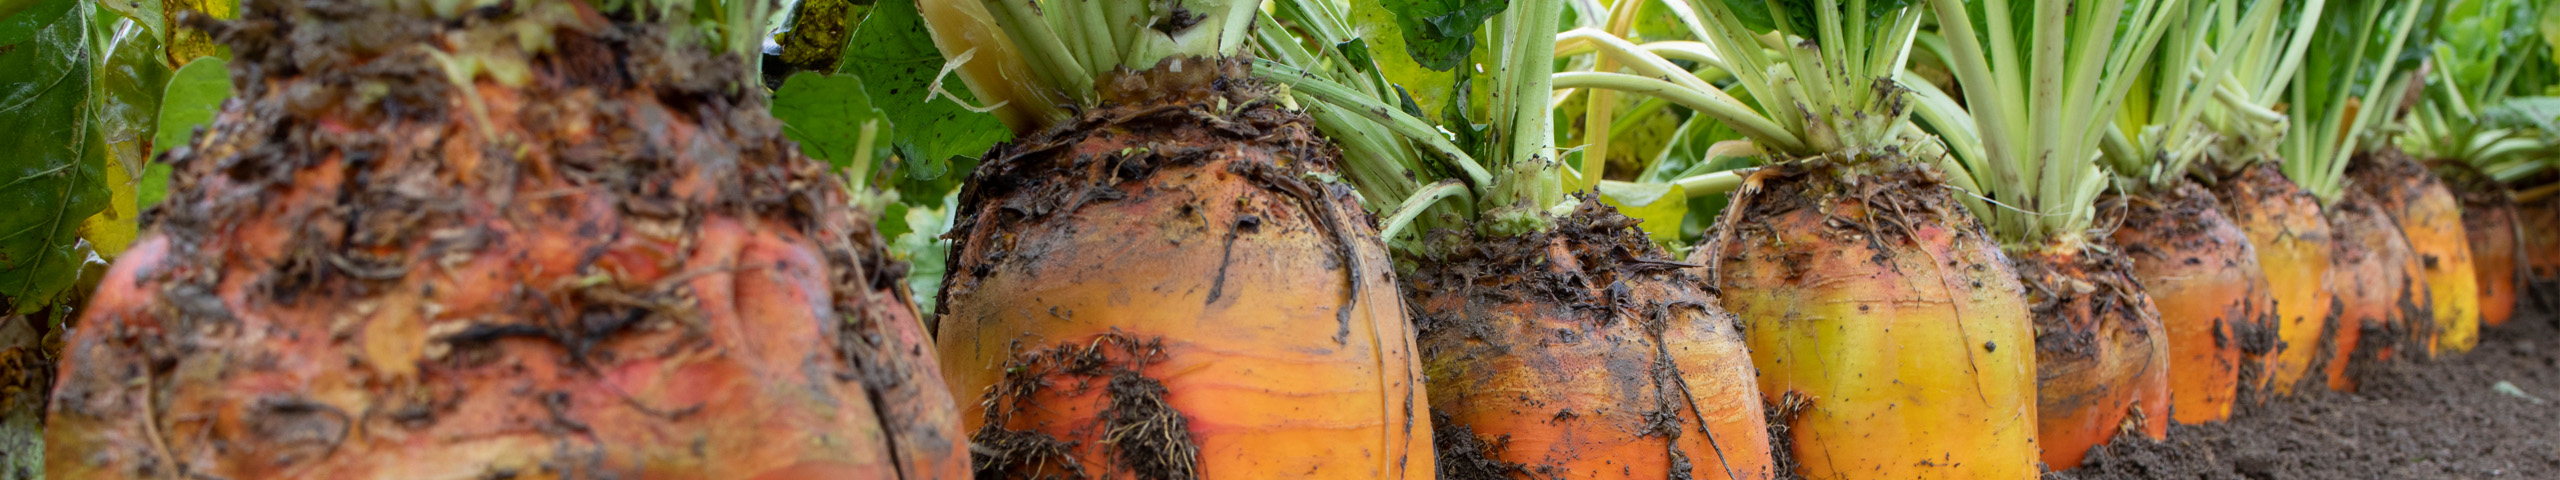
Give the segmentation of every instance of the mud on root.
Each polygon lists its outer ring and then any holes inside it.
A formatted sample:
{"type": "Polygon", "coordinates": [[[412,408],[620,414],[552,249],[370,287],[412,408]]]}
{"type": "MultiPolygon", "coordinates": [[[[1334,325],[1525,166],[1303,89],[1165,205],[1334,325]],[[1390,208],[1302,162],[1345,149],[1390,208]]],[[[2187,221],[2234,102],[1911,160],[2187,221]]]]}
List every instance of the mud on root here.
{"type": "Polygon", "coordinates": [[[977,478],[1102,478],[1122,469],[1143,480],[1194,480],[1200,450],[1188,430],[1187,419],[1166,400],[1168,391],[1160,381],[1144,376],[1142,369],[1165,359],[1161,337],[1144,339],[1114,330],[1083,344],[1065,342],[1040,350],[1023,351],[1017,341],[1003,380],[990,388],[985,398],[984,426],[972,434],[973,464],[977,478]],[[1051,393],[1080,396],[1100,388],[1106,405],[1100,416],[1101,442],[1115,465],[1089,467],[1078,462],[1074,453],[1080,442],[1058,438],[1045,432],[1007,428],[1017,413],[1040,408],[1038,396],[1046,389],[1065,389],[1051,393]]]}
{"type": "Polygon", "coordinates": [[[1525,464],[1498,460],[1509,445],[1509,434],[1489,439],[1475,433],[1471,427],[1452,420],[1448,414],[1435,409],[1431,412],[1434,427],[1433,444],[1437,460],[1438,480],[1506,480],[1519,476],[1526,476],[1529,472],[1525,464]]]}

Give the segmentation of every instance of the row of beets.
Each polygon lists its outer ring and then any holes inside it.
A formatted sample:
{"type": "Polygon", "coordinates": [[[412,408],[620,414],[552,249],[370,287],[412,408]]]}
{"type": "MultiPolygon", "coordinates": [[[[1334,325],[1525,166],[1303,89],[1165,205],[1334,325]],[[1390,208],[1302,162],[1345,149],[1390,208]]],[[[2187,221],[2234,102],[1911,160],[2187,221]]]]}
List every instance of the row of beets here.
{"type": "Polygon", "coordinates": [[[2324,207],[2266,166],[2122,204],[2121,258],[2009,259],[1926,170],[1852,171],[1817,159],[1755,173],[1710,243],[1678,262],[1611,209],[1588,201],[1550,232],[1499,238],[1444,233],[1435,257],[1392,259],[1348,188],[1320,181],[1338,155],[1301,114],[1278,106],[1228,62],[1124,78],[1146,96],[995,149],[965,189],[940,319],[919,319],[868,221],[857,218],[824,166],[799,156],[753,97],[725,87],[739,68],[568,1],[528,13],[427,21],[360,4],[251,2],[242,21],[221,29],[244,89],[211,129],[169,157],[180,173],[148,239],[119,261],[73,336],[52,405],[46,468],[53,478],[859,478],[1053,475],[1159,478],[1568,476],[1771,478],[1782,474],[1902,477],[1949,469],[2013,479],[2068,465],[2121,430],[2161,436],[2168,421],[2217,422],[2241,405],[2312,388],[2353,389],[2356,364],[2461,352],[2515,312],[2523,275],[2560,276],[2560,209],[2515,207],[2492,183],[2447,182],[2393,151],[2364,156],[2347,199],[2324,207]],[[446,33],[498,34],[549,31],[525,79],[431,77],[437,56],[389,45],[436,44],[444,55],[486,54],[446,33]],[[2147,381],[2077,384],[2063,367],[2147,372],[2147,381]],[[2029,317],[2157,316],[2158,323],[2030,324],[2029,317]],[[2152,355],[2091,355],[2114,344],[2157,345],[2152,355]]]}

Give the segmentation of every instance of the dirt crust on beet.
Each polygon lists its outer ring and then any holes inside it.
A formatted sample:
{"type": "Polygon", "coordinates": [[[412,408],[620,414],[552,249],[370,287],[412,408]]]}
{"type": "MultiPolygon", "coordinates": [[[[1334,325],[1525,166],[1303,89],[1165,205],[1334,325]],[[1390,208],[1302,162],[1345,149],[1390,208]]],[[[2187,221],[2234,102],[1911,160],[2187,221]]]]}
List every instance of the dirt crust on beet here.
{"type": "MultiPolygon", "coordinates": [[[[1593,322],[1608,322],[1622,316],[1610,309],[1632,309],[1638,306],[1612,304],[1613,298],[1603,298],[1616,283],[1630,281],[1679,281],[1704,286],[1703,281],[1686,271],[1700,266],[1678,261],[1636,228],[1639,220],[1624,215],[1585,193],[1572,213],[1556,220],[1555,229],[1518,235],[1489,235],[1471,231],[1445,230],[1430,232],[1429,252],[1400,263],[1445,265],[1400,273],[1409,299],[1453,291],[1478,301],[1510,302],[1524,296],[1534,296],[1589,312],[1593,322]],[[1575,256],[1579,270],[1569,271],[1553,268],[1548,261],[1556,241],[1575,256]]],[[[1428,337],[1454,329],[1470,328],[1462,318],[1417,318],[1421,336],[1428,337]]]]}
{"type": "MultiPolygon", "coordinates": [[[[973,207],[960,210],[952,231],[944,237],[958,240],[946,266],[954,276],[939,293],[938,303],[947,305],[954,290],[971,288],[995,268],[1016,268],[1041,259],[1043,245],[1027,245],[1018,233],[1069,220],[1083,204],[1119,201],[1131,195],[1114,187],[1147,178],[1163,168],[1210,162],[1225,142],[1249,141],[1280,152],[1287,162],[1236,162],[1229,171],[1297,201],[1325,233],[1337,240],[1336,261],[1350,264],[1349,272],[1362,271],[1347,221],[1375,222],[1364,210],[1346,206],[1352,193],[1346,185],[1310,180],[1335,171],[1339,149],[1316,134],[1311,116],[1283,107],[1274,85],[1249,79],[1249,58],[1172,57],[1145,71],[1116,70],[1099,79],[1105,104],[1028,138],[996,145],[962,188],[958,205],[973,207]],[[1182,142],[1160,142],[1103,156],[1073,154],[1072,149],[1089,141],[1109,141],[1147,131],[1177,131],[1200,138],[1182,142]]],[[[1340,309],[1343,332],[1337,338],[1348,335],[1351,304],[1340,309]]],[[[1361,275],[1347,274],[1355,290],[1360,290],[1361,275]]]]}
{"type": "Polygon", "coordinates": [[[1569,214],[1554,219],[1555,228],[1515,235],[1487,234],[1470,229],[1432,231],[1424,251],[1410,255],[1400,286],[1415,315],[1435,412],[1435,439],[1458,449],[1440,452],[1444,476],[1511,470],[1536,478],[1616,474],[1673,478],[1764,478],[1774,475],[1768,464],[1758,394],[1751,386],[1738,318],[1723,310],[1691,264],[1677,261],[1636,227],[1638,223],[1586,192],[1569,214]],[[1513,443],[1510,432],[1520,432],[1531,441],[1513,443]]]}
{"type": "Polygon", "coordinates": [[[1189,480],[1195,478],[1199,453],[1184,416],[1166,403],[1166,386],[1142,373],[1144,369],[1163,360],[1163,340],[1115,332],[1101,335],[1086,344],[1064,343],[1035,350],[1017,352],[1006,366],[1005,380],[988,391],[983,426],[971,436],[977,453],[973,462],[978,478],[1043,478],[1063,473],[1069,478],[1109,477],[1124,473],[1145,480],[1189,480]],[[1043,395],[1085,396],[1100,391],[1102,437],[1114,465],[1081,466],[1074,457],[1075,442],[1032,430],[1014,430],[1012,417],[1023,410],[1045,408],[1043,395]]]}
{"type": "Polygon", "coordinates": [[[2316,389],[2269,402],[2226,423],[2174,426],[2166,442],[2124,437],[2093,452],[2082,468],[2047,474],[2047,480],[2158,479],[2303,479],[2348,478],[2463,479],[2560,477],[2560,332],[2550,311],[2519,311],[2517,320],[2502,327],[2484,329],[2481,343],[2474,351],[2437,360],[2401,360],[2355,371],[2363,390],[2349,394],[2316,389]]]}
{"type": "Polygon", "coordinates": [[[117,267],[76,335],[55,396],[47,468],[58,477],[366,478],[377,474],[684,478],[777,475],[930,475],[966,465],[956,418],[902,284],[904,270],[825,164],[800,155],[746,84],[743,61],[676,38],[694,31],[576,2],[510,2],[443,16],[361,0],[251,0],[238,21],[193,21],[232,48],[235,93],[211,126],[164,157],[174,169],[170,199],[145,214],[151,231],[117,267]]]}
{"type": "Polygon", "coordinates": [[[1172,57],[1144,70],[1119,69],[1096,78],[1100,103],[1078,108],[1070,117],[992,148],[960,193],[945,284],[934,352],[949,366],[947,388],[962,398],[981,398],[989,389],[1038,382],[998,404],[978,402],[961,407],[969,429],[1004,423],[986,436],[1039,447],[1048,465],[978,463],[995,478],[1066,475],[1056,458],[1064,454],[1093,475],[1232,477],[1291,472],[1417,477],[1431,472],[1429,422],[1404,310],[1396,298],[1384,246],[1350,186],[1331,180],[1340,151],[1320,135],[1312,118],[1286,104],[1285,91],[1249,76],[1247,58],[1172,57]],[[1162,385],[1164,403],[1188,417],[1190,439],[1163,440],[1165,446],[1198,449],[1189,469],[1157,469],[1135,464],[1106,433],[1119,408],[1073,373],[1053,371],[1026,382],[1007,365],[1026,365],[1023,351],[1063,344],[1084,345],[1105,334],[1131,335],[1162,344],[1162,359],[1130,368],[1162,385]]]}

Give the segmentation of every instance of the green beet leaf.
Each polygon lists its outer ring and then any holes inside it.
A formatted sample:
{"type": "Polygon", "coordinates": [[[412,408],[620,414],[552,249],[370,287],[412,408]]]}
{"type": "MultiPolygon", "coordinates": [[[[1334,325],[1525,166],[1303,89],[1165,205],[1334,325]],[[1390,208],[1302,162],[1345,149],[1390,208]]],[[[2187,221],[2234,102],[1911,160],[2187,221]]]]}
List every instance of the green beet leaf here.
{"type": "Polygon", "coordinates": [[[85,256],[77,233],[83,220],[108,207],[110,195],[103,180],[108,162],[103,130],[95,119],[94,72],[99,59],[90,44],[92,23],[86,20],[94,8],[82,0],[47,0],[0,21],[0,73],[0,205],[11,206],[0,214],[0,314],[32,312],[53,302],[74,283],[85,256]]]}
{"type": "MultiPolygon", "coordinates": [[[[855,31],[837,71],[859,75],[863,89],[898,130],[889,142],[906,164],[899,166],[901,191],[911,188],[936,189],[956,188],[957,180],[966,175],[975,158],[995,144],[1010,138],[1013,132],[991,114],[970,111],[955,99],[929,93],[945,62],[940,52],[936,49],[913,0],[879,0],[855,31]]],[[[942,90],[955,95],[968,95],[968,90],[956,76],[942,79],[942,90]]],[[[906,192],[914,198],[938,198],[943,192],[906,192]]]]}

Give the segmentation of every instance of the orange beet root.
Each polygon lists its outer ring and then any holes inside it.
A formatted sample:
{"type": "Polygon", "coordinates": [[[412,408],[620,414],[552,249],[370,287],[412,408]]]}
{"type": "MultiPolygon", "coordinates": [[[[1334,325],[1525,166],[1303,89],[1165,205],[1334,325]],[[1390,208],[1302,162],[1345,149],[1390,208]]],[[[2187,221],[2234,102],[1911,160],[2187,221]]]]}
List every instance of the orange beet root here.
{"type": "Polygon", "coordinates": [[[2560,196],[2519,207],[2519,225],[2524,245],[2523,249],[2529,278],[2539,282],[2560,281],[2560,196]]]}
{"type": "Polygon", "coordinates": [[[2326,383],[2331,390],[2356,391],[2354,368],[2398,359],[2403,352],[2423,353],[2432,340],[2433,325],[2429,307],[2420,294],[2426,287],[2416,279],[2418,265],[2405,240],[2393,229],[2387,216],[2374,207],[2368,193],[2351,190],[2324,212],[2336,235],[2328,281],[2338,306],[2334,314],[2335,336],[2330,342],[2333,353],[2326,356],[2326,383]]]}
{"type": "Polygon", "coordinates": [[[2246,168],[2212,186],[2225,214],[2248,236],[2276,301],[2277,322],[2270,338],[2253,338],[2243,334],[2244,361],[2241,374],[2241,396],[2245,402],[2261,402],[2269,396],[2290,395],[2303,378],[2310,376],[2324,336],[2334,297],[2326,286],[2334,237],[2317,201],[2283,176],[2271,162],[2246,168]]]}
{"type": "Polygon", "coordinates": [[[664,42],[667,27],[607,18],[580,2],[516,4],[437,20],[375,8],[376,3],[251,1],[241,22],[215,29],[234,49],[233,73],[243,86],[205,134],[170,153],[173,187],[148,236],[119,260],[71,337],[46,434],[48,476],[63,479],[631,478],[726,479],[953,477],[966,474],[969,449],[916,315],[898,286],[903,273],[823,163],[800,157],[772,119],[732,84],[743,76],[739,60],[664,42]],[[528,77],[513,83],[485,76],[457,86],[426,52],[458,47],[440,38],[493,38],[495,52],[528,53],[514,35],[543,32],[550,52],[523,57],[528,77]]]}
{"type": "Polygon", "coordinates": [[[2458,201],[2433,172],[2412,160],[2394,147],[2356,156],[2348,170],[2354,186],[2371,192],[2378,208],[2388,215],[2420,263],[2419,280],[2427,287],[2422,297],[2431,303],[2435,343],[2427,350],[2431,355],[2467,352],[2477,343],[2481,320],[2476,272],[2458,201]]]}
{"type": "Polygon", "coordinates": [[[1425,479],[1433,474],[1432,429],[1413,338],[1380,240],[1346,186],[1305,180],[1333,168],[1338,151],[1318,137],[1308,117],[1266,101],[1272,90],[1244,78],[1240,62],[1173,59],[1181,64],[1103,82],[1127,87],[1111,108],[1092,109],[1056,128],[995,148],[964,189],[936,341],[954,395],[987,399],[963,407],[976,444],[997,446],[975,460],[981,474],[1008,478],[1079,473],[1109,478],[1248,478],[1297,475],[1425,479]]]}
{"type": "MultiPolygon", "coordinates": [[[[1438,442],[1477,442],[1496,471],[1541,477],[1659,479],[1766,479],[1778,476],[1749,355],[1734,317],[1723,310],[1701,282],[1634,228],[1635,220],[1619,215],[1594,198],[1585,198],[1575,215],[1557,219],[1557,230],[1501,239],[1442,232],[1463,244],[1419,260],[1419,271],[1404,278],[1424,325],[1421,338],[1434,412],[1438,442]]],[[[1443,457],[1444,475],[1460,478],[1488,462],[1443,457]]]]}
{"type": "Polygon", "coordinates": [[[2027,298],[2036,322],[2039,443],[2046,468],[2060,470],[2078,467],[2090,449],[2108,443],[2120,432],[2135,432],[2155,440],[2165,438],[2170,417],[2168,375],[2170,354],[2157,311],[2132,274],[2130,263],[2104,250],[2066,243],[2033,251],[2012,252],[2012,264],[2027,287],[2027,298]]]}
{"type": "Polygon", "coordinates": [[[2020,285],[2003,253],[1929,169],[1901,164],[1876,174],[1846,173],[1824,159],[1765,167],[1748,179],[1719,224],[1721,239],[1693,252],[1691,260],[1711,269],[1704,276],[1721,289],[1727,306],[1742,318],[1763,397],[1786,434],[1773,436],[1804,478],[2030,478],[2037,475],[2034,336],[2020,285]]]}
{"type": "Polygon", "coordinates": [[[2432,165],[2459,202],[2466,239],[2474,258],[2474,265],[2480,299],[2481,322],[2486,326],[2500,326],[2513,318],[2522,297],[2522,289],[2527,285],[2524,247],[2518,209],[2512,190],[2465,164],[2454,162],[2439,162],[2432,165]]]}
{"type": "Polygon", "coordinates": [[[2268,338],[2275,319],[2275,303],[2257,255],[2245,233],[2220,212],[2220,202],[2200,184],[2186,183],[2155,195],[2123,198],[2127,219],[2109,238],[2132,264],[2133,273],[2158,308],[2168,347],[2168,379],[2175,422],[2194,424],[2228,420],[2237,399],[2244,338],[2268,338]]]}

